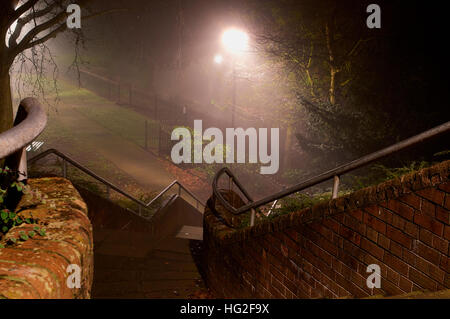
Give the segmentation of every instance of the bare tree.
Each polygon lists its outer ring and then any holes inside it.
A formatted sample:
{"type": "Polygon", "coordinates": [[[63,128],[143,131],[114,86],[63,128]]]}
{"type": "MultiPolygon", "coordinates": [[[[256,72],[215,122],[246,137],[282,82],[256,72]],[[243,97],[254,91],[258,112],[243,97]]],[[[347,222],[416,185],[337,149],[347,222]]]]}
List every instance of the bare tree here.
{"type": "Polygon", "coordinates": [[[12,126],[13,118],[13,109],[12,104],[10,71],[15,61],[23,64],[27,63],[35,69],[37,77],[42,70],[45,60],[45,55],[51,60],[51,53],[45,43],[67,29],[67,19],[70,14],[66,12],[69,4],[73,3],[83,6],[89,1],[85,0],[76,1],[62,0],[2,0],[0,3],[0,33],[2,41],[0,41],[0,133],[8,129],[12,126]],[[24,52],[31,52],[28,55],[24,52]]]}

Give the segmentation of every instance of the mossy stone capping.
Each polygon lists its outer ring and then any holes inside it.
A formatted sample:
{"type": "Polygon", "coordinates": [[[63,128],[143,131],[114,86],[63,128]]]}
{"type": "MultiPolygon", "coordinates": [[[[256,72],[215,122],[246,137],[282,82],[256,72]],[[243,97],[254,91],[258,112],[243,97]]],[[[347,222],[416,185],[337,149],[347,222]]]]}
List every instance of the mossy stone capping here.
{"type": "MultiPolygon", "coordinates": [[[[93,275],[93,233],[92,226],[89,220],[87,207],[74,186],[65,178],[48,178],[30,179],[28,183],[32,190],[42,192],[45,202],[33,200],[30,196],[24,196],[18,206],[17,211],[20,216],[38,218],[39,226],[46,229],[45,236],[36,235],[26,241],[20,241],[15,245],[0,249],[0,298],[18,298],[69,299],[90,298],[93,275]],[[71,264],[78,265],[81,269],[81,288],[70,288],[67,284],[67,279],[70,274],[66,271],[71,264]]],[[[19,237],[19,233],[23,231],[27,233],[37,225],[29,224],[23,224],[13,228],[8,232],[3,240],[4,243],[9,237],[19,237]]]]}

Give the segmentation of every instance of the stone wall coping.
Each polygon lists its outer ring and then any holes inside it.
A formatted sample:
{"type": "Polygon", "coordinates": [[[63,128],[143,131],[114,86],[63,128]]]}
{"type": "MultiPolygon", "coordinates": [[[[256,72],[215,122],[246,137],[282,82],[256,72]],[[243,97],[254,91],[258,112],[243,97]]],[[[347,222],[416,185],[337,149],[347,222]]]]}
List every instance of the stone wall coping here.
{"type": "MultiPolygon", "coordinates": [[[[63,178],[52,177],[52,178],[29,179],[28,183],[32,191],[39,191],[44,197],[44,201],[38,200],[30,195],[24,195],[18,206],[17,212],[18,216],[38,218],[39,226],[46,229],[45,236],[36,235],[25,241],[18,241],[16,245],[0,248],[0,298],[15,298],[19,299],[32,298],[55,299],[90,298],[93,273],[93,237],[92,226],[89,220],[86,205],[70,181],[63,178]],[[79,265],[81,272],[81,288],[70,288],[67,284],[67,278],[72,273],[68,271],[68,265],[79,265]]],[[[2,240],[2,244],[10,237],[18,238],[21,231],[30,232],[36,224],[22,224],[11,229],[2,240]]]]}

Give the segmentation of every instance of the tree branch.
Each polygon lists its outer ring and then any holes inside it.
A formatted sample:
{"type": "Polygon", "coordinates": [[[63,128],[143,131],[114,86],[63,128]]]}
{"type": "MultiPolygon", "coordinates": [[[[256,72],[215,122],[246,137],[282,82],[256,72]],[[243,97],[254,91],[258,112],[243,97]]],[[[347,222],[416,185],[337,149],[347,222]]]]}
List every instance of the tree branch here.
{"type": "Polygon", "coordinates": [[[18,8],[14,11],[14,14],[12,14],[9,20],[10,21],[9,26],[23,14],[33,7],[39,0],[29,0],[29,1],[25,3],[18,8]]]}
{"type": "Polygon", "coordinates": [[[57,34],[62,32],[66,30],[67,29],[67,25],[64,23],[59,26],[46,35],[41,38],[31,42],[24,46],[24,50],[28,49],[36,45],[42,44],[43,43],[52,38],[56,37],[57,34]]]}

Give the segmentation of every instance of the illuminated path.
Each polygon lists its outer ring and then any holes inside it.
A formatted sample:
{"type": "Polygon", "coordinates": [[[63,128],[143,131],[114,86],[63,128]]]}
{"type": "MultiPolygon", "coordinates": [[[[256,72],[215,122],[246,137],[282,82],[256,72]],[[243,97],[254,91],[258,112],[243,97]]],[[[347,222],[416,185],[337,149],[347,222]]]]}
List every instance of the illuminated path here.
{"type": "MultiPolygon", "coordinates": [[[[132,178],[147,191],[160,191],[176,178],[165,169],[162,161],[151,153],[146,151],[130,141],[105,128],[92,119],[88,117],[81,112],[77,111],[78,103],[84,107],[83,100],[78,100],[74,103],[73,99],[66,102],[63,95],[62,102],[57,106],[58,111],[57,114],[51,114],[49,120],[49,124],[52,125],[51,121],[56,121],[58,127],[62,127],[66,133],[60,138],[51,138],[50,142],[45,145],[47,148],[52,146],[62,151],[72,155],[83,163],[89,166],[89,162],[95,161],[95,156],[89,156],[88,153],[97,153],[132,178]]],[[[102,99],[102,107],[108,107],[108,104],[115,107],[115,104],[102,99]]],[[[88,107],[99,107],[95,104],[91,105],[87,104],[88,107]]]]}

